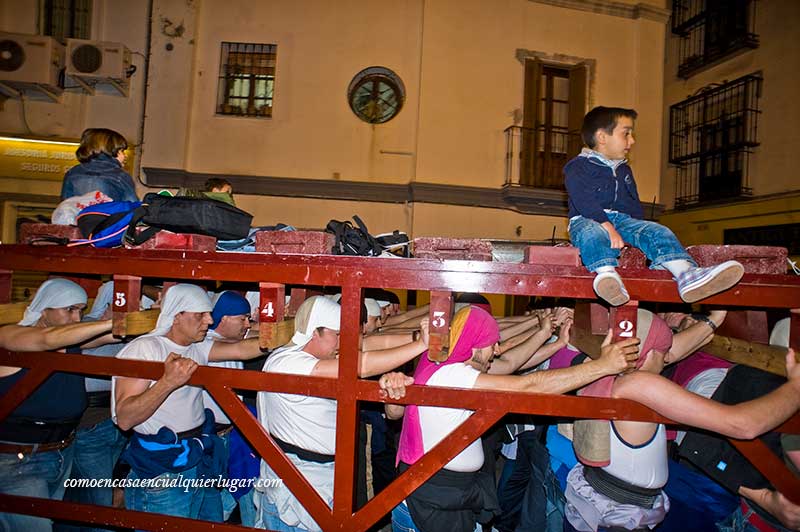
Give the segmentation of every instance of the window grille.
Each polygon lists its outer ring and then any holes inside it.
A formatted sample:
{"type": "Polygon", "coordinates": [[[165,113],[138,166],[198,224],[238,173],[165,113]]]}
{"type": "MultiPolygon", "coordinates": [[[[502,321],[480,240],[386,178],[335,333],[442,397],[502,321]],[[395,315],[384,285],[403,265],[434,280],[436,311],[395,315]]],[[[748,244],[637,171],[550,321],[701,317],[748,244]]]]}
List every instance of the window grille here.
{"type": "Polygon", "coordinates": [[[680,37],[678,44],[678,53],[679,59],[678,76],[685,79],[706,67],[741,50],[759,47],[759,38],[755,31],[755,0],[673,0],[672,13],[672,32],[680,37]]]}
{"type": "Polygon", "coordinates": [[[706,88],[700,93],[670,107],[670,135],[669,162],[676,166],[676,208],[684,208],[701,202],[727,199],[750,195],[752,191],[749,186],[749,159],[753,148],[759,145],[757,137],[757,128],[762,79],[759,74],[752,74],[730,82],[706,88]]]}
{"type": "Polygon", "coordinates": [[[91,34],[91,22],[92,0],[44,0],[42,14],[43,18],[42,23],[43,34],[51,36],[62,42],[68,38],[89,39],[91,34]]]}
{"type": "Polygon", "coordinates": [[[252,117],[272,117],[277,45],[269,44],[235,43],[223,42],[221,46],[221,57],[216,114],[252,117]]]}

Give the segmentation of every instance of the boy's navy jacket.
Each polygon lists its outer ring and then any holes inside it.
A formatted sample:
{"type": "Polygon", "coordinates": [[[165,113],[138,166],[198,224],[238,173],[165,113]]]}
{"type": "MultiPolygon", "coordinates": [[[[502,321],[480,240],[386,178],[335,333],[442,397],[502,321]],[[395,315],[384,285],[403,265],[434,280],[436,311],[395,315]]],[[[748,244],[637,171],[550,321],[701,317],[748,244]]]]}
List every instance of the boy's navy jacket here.
{"type": "Polygon", "coordinates": [[[626,162],[620,163],[615,169],[610,166],[591,150],[585,149],[582,153],[567,163],[564,168],[565,183],[569,198],[569,217],[582,216],[602,223],[609,220],[603,210],[612,210],[627,214],[634,218],[643,219],[644,214],[631,168],[626,162]]]}

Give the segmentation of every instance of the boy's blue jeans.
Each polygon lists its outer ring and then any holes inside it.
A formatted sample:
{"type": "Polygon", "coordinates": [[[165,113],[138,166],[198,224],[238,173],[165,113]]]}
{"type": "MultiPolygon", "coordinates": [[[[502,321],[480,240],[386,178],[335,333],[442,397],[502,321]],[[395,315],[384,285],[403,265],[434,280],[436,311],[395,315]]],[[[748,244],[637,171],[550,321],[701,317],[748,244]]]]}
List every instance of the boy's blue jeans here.
{"type": "MultiPolygon", "coordinates": [[[[670,229],[657,223],[633,218],[626,214],[612,211],[606,213],[609,219],[625,242],[641,250],[651,262],[651,269],[664,269],[660,266],[667,261],[685,260],[695,266],[695,263],[670,229]]],[[[608,233],[597,221],[579,216],[570,220],[568,228],[572,244],[579,249],[583,263],[591,272],[603,266],[617,267],[620,249],[612,249],[608,233]]]]}

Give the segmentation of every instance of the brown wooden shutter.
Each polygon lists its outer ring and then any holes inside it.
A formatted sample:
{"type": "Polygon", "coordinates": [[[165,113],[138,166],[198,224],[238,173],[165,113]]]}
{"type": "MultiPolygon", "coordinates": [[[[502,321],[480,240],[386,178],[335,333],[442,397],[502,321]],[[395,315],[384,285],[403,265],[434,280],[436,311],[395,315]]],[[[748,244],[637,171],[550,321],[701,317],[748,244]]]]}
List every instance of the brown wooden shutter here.
{"type": "Polygon", "coordinates": [[[569,108],[568,127],[570,135],[568,145],[568,160],[577,155],[581,150],[583,143],[580,137],[580,132],[582,124],[586,111],[586,89],[587,75],[586,66],[583,62],[570,68],[569,73],[569,108]]]}
{"type": "Polygon", "coordinates": [[[542,69],[542,63],[536,59],[526,59],[525,66],[524,98],[523,113],[523,127],[520,148],[520,185],[533,186],[535,177],[535,158],[537,153],[536,146],[537,136],[535,132],[535,128],[541,120],[538,116],[540,96],[539,92],[542,69]]]}

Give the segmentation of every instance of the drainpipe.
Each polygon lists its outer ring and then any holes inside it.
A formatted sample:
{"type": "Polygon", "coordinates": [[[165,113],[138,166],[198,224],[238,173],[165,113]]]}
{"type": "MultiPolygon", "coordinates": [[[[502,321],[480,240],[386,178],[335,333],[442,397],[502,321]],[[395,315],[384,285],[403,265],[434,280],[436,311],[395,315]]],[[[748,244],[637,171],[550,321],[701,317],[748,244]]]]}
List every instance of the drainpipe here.
{"type": "Polygon", "coordinates": [[[151,53],[152,29],[153,18],[154,0],[148,0],[148,11],[146,35],[146,44],[144,62],[144,81],[142,105],[139,128],[139,132],[137,142],[139,146],[139,157],[137,162],[136,175],[138,182],[145,186],[150,186],[142,180],[142,174],[141,169],[145,143],[144,138],[146,110],[149,82],[149,68],[151,53]]]}

